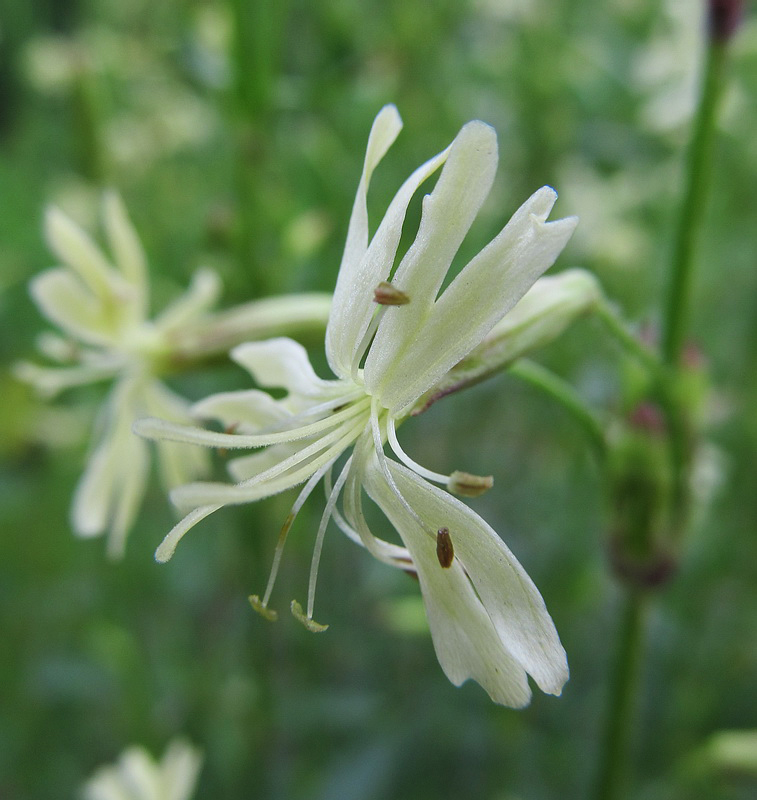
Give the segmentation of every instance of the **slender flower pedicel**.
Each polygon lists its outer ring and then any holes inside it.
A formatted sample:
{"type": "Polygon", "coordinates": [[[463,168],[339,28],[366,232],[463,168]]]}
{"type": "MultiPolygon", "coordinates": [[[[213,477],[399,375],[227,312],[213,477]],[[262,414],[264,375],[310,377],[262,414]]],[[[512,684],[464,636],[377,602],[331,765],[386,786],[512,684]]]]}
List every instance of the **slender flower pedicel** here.
{"type": "Polygon", "coordinates": [[[447,676],[456,686],[473,677],[497,703],[518,707],[529,702],[528,673],[545,693],[559,694],[568,676],[566,655],[538,590],[502,540],[476,513],[435,483],[464,495],[482,493],[491,480],[458,472],[443,476],[418,465],[401,448],[395,431],[424,394],[476,347],[554,261],[577,224],[575,218],[546,222],[557,195],[549,186],[539,190],[519,209],[502,231],[437,295],[456,252],[490,190],[498,162],[495,131],[478,120],[465,125],[449,147],[416,170],[399,189],[372,239],[368,232],[366,196],[372,173],[400,131],[401,122],[395,107],[387,106],[378,114],[371,131],[326,333],[326,353],[336,380],[317,378],[303,347],[286,338],[239,345],[231,356],[249,371],[261,389],[214,395],[194,405],[196,416],[217,419],[235,433],[218,433],[155,419],[140,420],[135,429],[145,437],[231,449],[264,448],[229,463],[236,484],[194,483],[174,489],[172,500],[188,514],[166,537],[155,555],[161,562],[169,559],[185,531],[224,505],[252,502],[304,483],[280,534],[270,581],[262,598],[250,598],[255,608],[270,619],[276,615],[268,606],[284,543],[296,514],[316,485],[323,479],[328,497],[316,538],[306,609],[293,600],[292,611],[311,631],[326,628],[313,620],[316,575],[324,534],[330,519],[380,561],[418,575],[436,653],[447,676]],[[425,197],[418,235],[392,276],[392,269],[408,204],[421,183],[443,166],[433,193],[425,197]],[[363,513],[363,490],[375,502],[397,530],[404,547],[374,536],[363,513]],[[288,395],[277,401],[263,389],[284,388],[288,395]],[[397,461],[384,455],[387,443],[397,461]]]}

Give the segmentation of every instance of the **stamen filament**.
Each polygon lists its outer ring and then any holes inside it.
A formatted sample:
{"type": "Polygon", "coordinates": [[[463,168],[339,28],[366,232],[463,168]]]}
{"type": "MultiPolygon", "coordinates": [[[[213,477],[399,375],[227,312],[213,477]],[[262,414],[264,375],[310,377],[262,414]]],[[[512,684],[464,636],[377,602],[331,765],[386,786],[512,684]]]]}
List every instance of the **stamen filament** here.
{"type": "Polygon", "coordinates": [[[241,434],[229,434],[210,431],[193,426],[177,424],[154,418],[145,418],[135,421],[133,428],[135,433],[149,439],[160,439],[217,448],[238,449],[256,448],[294,441],[311,437],[336,426],[364,412],[370,403],[367,397],[324,419],[293,429],[273,433],[253,435],[241,434]]]}
{"type": "Polygon", "coordinates": [[[362,338],[353,358],[351,366],[351,375],[352,379],[355,383],[359,383],[358,374],[360,364],[377,330],[379,324],[388,306],[380,306],[372,317],[368,327],[362,338]]]}
{"type": "Polygon", "coordinates": [[[402,463],[415,472],[428,480],[436,482],[445,485],[449,482],[450,476],[434,472],[420,465],[407,455],[400,445],[397,438],[396,433],[395,421],[393,417],[388,416],[387,421],[387,429],[388,439],[391,449],[402,463]]]}
{"type": "Polygon", "coordinates": [[[309,579],[307,607],[307,617],[312,620],[317,576],[325,533],[334,508],[346,480],[349,471],[350,463],[348,462],[341,471],[333,488],[330,493],[319,524],[311,564],[309,579]]]}
{"type": "Polygon", "coordinates": [[[274,587],[287,537],[293,523],[303,504],[326,472],[333,466],[333,462],[327,464],[315,473],[308,481],[303,488],[292,506],[288,515],[280,531],[276,546],[270,574],[261,605],[266,608],[274,587]]]}

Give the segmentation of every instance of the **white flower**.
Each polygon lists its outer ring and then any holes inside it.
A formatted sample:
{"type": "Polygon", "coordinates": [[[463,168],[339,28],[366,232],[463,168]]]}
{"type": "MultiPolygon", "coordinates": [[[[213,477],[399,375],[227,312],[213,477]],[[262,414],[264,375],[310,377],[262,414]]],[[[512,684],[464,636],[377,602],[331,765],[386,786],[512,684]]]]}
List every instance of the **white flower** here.
{"type": "Polygon", "coordinates": [[[306,612],[293,600],[292,611],[311,630],[325,629],[312,619],[316,573],[324,534],[329,519],[377,558],[418,576],[437,656],[447,676],[456,686],[473,677],[497,703],[521,707],[530,699],[527,672],[545,692],[559,694],[568,674],[565,654],[539,591],[498,535],[475,513],[433,482],[470,496],[490,487],[492,480],[456,472],[443,476],[417,465],[400,447],[395,430],[421,396],[476,346],[558,256],[573,231],[576,219],[545,222],[557,196],[548,186],[539,190],[520,208],[499,235],[438,294],[452,260],[489,191],[498,162],[494,129],[477,120],[464,126],[450,147],[417,169],[397,192],[374,236],[369,238],[366,195],[372,172],[398,134],[402,124],[394,106],[386,106],[373,124],[327,328],[326,351],[336,381],[317,378],[301,345],[284,338],[240,345],[231,356],[250,372],[260,387],[288,390],[280,401],[261,390],[214,395],[194,406],[195,414],[233,426],[235,433],[216,433],[154,420],[141,420],[135,428],[145,436],[226,448],[267,448],[230,463],[237,484],[197,483],[177,488],[171,498],[188,515],[168,535],[155,554],[161,562],[170,558],[180,538],[195,523],[224,505],[252,502],[304,483],[280,536],[270,581],[263,599],[250,598],[257,610],[272,618],[268,603],[285,538],[295,515],[317,483],[324,478],[328,498],[316,539],[306,612]],[[425,198],[418,234],[389,282],[408,203],[422,182],[444,165],[434,191],[425,198]],[[404,547],[374,537],[363,513],[363,489],[399,531],[404,547]],[[353,449],[332,483],[331,469],[349,447],[353,449]],[[386,442],[401,463],[385,457],[386,442]]]}
{"type": "Polygon", "coordinates": [[[141,747],[133,746],[124,751],[116,765],[101,767],[83,788],[84,800],[188,800],[192,796],[200,769],[202,758],[198,750],[183,740],[173,740],[169,746],[159,764],[141,747]]]}
{"type": "MultiPolygon", "coordinates": [[[[91,537],[109,531],[108,551],[113,556],[120,555],[144,494],[149,468],[148,444],[131,433],[132,422],[140,416],[155,415],[178,422],[191,422],[188,403],[155,378],[171,355],[171,341],[196,321],[214,304],[221,287],[214,272],[198,271],[189,290],[152,321],[148,320],[148,285],[144,252],[117,194],[107,192],[103,202],[103,220],[114,263],[112,264],[83,230],[56,208],[47,210],[45,225],[49,245],[64,265],[44,272],[31,281],[31,295],[42,313],[63,331],[65,339],[48,332],[39,342],[46,356],[64,366],[44,367],[29,363],[17,364],[16,375],[50,397],[69,387],[110,380],[114,383],[95,426],[96,443],[73,499],[72,524],[79,536],[91,537]]],[[[205,471],[208,459],[203,451],[169,442],[157,444],[163,482],[170,488],[197,477],[205,471]]]]}

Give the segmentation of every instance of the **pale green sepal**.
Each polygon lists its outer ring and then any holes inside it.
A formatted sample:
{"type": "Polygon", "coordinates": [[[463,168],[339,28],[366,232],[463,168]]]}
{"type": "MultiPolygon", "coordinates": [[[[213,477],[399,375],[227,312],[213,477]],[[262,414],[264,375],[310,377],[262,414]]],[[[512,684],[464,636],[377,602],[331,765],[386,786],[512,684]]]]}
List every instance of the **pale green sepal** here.
{"type": "Polygon", "coordinates": [[[263,605],[263,604],[258,595],[250,595],[248,599],[253,610],[261,616],[270,621],[277,621],[278,617],[278,612],[263,605]]]}
{"type": "Polygon", "coordinates": [[[317,633],[323,632],[328,629],[329,625],[317,623],[310,617],[306,616],[300,604],[296,600],[292,600],[290,608],[293,616],[307,628],[310,632],[317,633]]]}

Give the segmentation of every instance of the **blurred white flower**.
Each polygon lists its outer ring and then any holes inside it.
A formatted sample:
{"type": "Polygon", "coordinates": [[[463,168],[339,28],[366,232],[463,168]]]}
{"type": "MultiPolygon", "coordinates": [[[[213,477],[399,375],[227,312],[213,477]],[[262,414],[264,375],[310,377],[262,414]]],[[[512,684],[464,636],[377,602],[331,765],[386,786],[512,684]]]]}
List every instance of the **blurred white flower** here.
{"type": "Polygon", "coordinates": [[[545,692],[559,694],[568,676],[565,652],[538,590],[499,536],[472,510],[433,483],[470,497],[489,489],[492,480],[457,471],[443,476],[416,464],[400,447],[395,431],[422,395],[482,341],[558,256],[575,228],[575,218],[546,222],[557,195],[550,187],[541,188],[519,209],[502,231],[439,294],[450,264],[492,186],[498,158],[494,129],[477,120],[465,125],[449,147],[416,170],[399,189],[372,239],[369,235],[366,195],[373,171],[401,130],[397,109],[388,105],[378,115],[371,131],[326,334],[326,353],[336,381],[317,378],[301,345],[284,338],[242,345],[232,351],[233,358],[250,372],[260,387],[287,389],[287,397],[277,400],[261,389],[213,395],[193,407],[198,417],[219,419],[235,433],[217,433],[156,420],[140,420],[135,429],[152,438],[227,448],[267,448],[236,460],[229,467],[238,484],[193,483],[173,491],[172,500],[189,514],[170,532],[155,554],[160,561],[168,560],[186,530],[224,505],[252,502],[304,483],[282,530],[264,599],[250,598],[255,608],[269,618],[276,616],[268,604],[286,536],[299,509],[319,481],[324,478],[328,498],[316,539],[306,612],[293,600],[292,611],[311,631],[326,628],[313,620],[315,585],[323,538],[329,519],[381,561],[418,576],[438,659],[450,680],[457,685],[472,677],[499,703],[521,707],[530,699],[527,672],[545,692]],[[419,232],[389,282],[408,205],[420,184],[444,165],[433,192],[425,197],[419,232]],[[363,489],[399,531],[404,547],[374,537],[363,513],[363,489]],[[339,457],[352,448],[334,483],[330,474],[339,457]],[[385,457],[387,443],[400,462],[385,457]]]}
{"type": "Polygon", "coordinates": [[[200,751],[184,740],[176,739],[170,743],[161,761],[157,763],[143,747],[133,746],[124,751],[115,765],[100,767],[83,788],[83,800],[188,800],[192,797],[200,770],[202,759],[200,751]]]}
{"type": "MultiPolygon", "coordinates": [[[[214,272],[198,271],[189,290],[152,321],[148,319],[148,286],[144,252],[118,195],[108,192],[103,199],[103,217],[113,263],[75,223],[55,207],[47,210],[45,228],[50,247],[64,265],[44,272],[31,281],[30,291],[41,312],[61,329],[63,337],[47,332],[38,341],[43,354],[61,366],[45,367],[25,362],[16,365],[16,375],[51,398],[66,388],[104,381],[114,382],[94,428],[96,443],[75,494],[71,521],[77,534],[87,537],[109,532],[108,550],[111,556],[122,555],[126,537],[139,508],[147,480],[149,461],[146,443],[130,431],[134,419],[152,413],[177,422],[190,422],[188,403],[156,379],[172,355],[172,341],[201,319],[219,295],[220,284],[214,272]]],[[[170,488],[197,477],[207,468],[207,455],[197,449],[162,441],[157,448],[163,481],[170,488]]]]}

